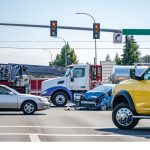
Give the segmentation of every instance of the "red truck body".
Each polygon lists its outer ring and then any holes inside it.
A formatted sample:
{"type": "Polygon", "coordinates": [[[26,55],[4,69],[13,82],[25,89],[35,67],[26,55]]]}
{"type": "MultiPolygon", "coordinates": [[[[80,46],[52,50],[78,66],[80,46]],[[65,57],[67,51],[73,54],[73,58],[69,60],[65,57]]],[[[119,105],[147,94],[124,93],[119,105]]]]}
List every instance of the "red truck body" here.
{"type": "Polygon", "coordinates": [[[30,94],[35,95],[41,96],[39,95],[43,94],[41,92],[41,86],[43,81],[48,80],[44,78],[33,78],[35,79],[30,79],[30,94]]]}

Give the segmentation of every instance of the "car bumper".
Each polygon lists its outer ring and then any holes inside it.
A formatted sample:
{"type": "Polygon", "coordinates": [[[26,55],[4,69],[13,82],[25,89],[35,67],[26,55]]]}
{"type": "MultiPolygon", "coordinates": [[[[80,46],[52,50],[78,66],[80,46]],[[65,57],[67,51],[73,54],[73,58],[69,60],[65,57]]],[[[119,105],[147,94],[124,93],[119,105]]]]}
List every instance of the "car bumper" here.
{"type": "Polygon", "coordinates": [[[51,108],[50,107],[50,102],[41,102],[43,103],[38,103],[37,111],[38,110],[43,110],[51,108]]]}

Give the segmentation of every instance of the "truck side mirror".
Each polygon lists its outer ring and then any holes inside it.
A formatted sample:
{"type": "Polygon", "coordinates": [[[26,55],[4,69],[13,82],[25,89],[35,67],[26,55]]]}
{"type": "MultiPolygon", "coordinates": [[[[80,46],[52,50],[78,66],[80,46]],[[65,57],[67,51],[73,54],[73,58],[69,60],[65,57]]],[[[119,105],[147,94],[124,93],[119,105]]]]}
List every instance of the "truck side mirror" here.
{"type": "Polygon", "coordinates": [[[73,72],[71,71],[70,75],[71,81],[72,82],[74,82],[73,72]]]}
{"type": "Polygon", "coordinates": [[[131,79],[135,79],[135,69],[130,69],[130,75],[131,79]]]}

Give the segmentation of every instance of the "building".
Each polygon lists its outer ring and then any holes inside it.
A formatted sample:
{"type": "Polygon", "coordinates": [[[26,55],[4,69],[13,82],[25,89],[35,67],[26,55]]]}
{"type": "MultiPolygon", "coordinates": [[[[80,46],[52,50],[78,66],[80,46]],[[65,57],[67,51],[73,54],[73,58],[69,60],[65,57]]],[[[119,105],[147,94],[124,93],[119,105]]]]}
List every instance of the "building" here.
{"type": "Polygon", "coordinates": [[[102,65],[102,83],[109,83],[110,82],[110,78],[112,73],[113,66],[117,65],[116,64],[116,62],[114,61],[100,61],[100,65],[102,65]]]}
{"type": "Polygon", "coordinates": [[[150,63],[150,55],[144,55],[146,56],[140,57],[140,62],[143,63],[150,63]]]}

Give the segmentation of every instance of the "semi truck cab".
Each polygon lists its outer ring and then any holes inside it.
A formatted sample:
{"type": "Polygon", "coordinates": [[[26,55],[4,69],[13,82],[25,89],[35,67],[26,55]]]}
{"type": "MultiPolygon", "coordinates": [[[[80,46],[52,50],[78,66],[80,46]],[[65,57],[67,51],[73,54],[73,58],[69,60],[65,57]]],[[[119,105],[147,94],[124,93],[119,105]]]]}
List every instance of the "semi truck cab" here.
{"type": "Polygon", "coordinates": [[[97,84],[99,84],[101,80],[101,66],[92,66],[88,64],[78,64],[76,65],[70,65],[67,70],[64,76],[47,80],[43,82],[42,83],[42,96],[45,96],[49,98],[49,99],[54,105],[59,106],[65,106],[69,100],[71,101],[77,98],[77,96],[81,95],[87,91],[87,90],[91,89],[94,83],[97,84]]]}

